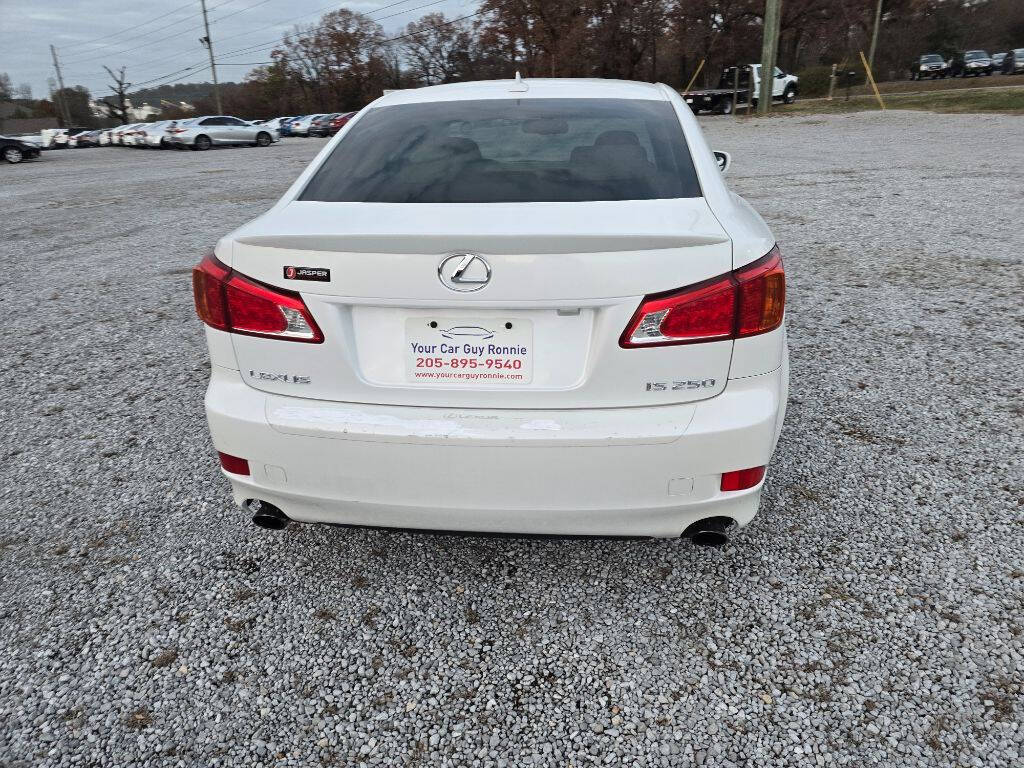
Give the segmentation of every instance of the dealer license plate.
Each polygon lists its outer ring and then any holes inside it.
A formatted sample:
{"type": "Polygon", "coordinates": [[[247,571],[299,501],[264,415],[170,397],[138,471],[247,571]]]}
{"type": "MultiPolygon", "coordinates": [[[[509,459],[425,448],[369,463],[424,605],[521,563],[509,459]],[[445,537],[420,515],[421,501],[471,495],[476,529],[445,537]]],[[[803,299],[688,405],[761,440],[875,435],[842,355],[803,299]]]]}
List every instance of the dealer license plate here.
{"type": "Polygon", "coordinates": [[[528,384],[533,378],[533,330],[531,321],[497,316],[485,319],[475,318],[415,317],[406,320],[405,366],[408,381],[424,383],[438,382],[468,384],[528,384]]]}

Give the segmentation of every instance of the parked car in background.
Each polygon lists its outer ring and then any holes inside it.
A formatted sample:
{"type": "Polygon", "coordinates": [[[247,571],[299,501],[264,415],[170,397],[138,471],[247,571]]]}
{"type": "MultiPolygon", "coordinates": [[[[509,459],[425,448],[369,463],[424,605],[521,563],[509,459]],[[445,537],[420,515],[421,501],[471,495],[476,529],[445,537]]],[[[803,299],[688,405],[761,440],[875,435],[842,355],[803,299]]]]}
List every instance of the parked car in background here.
{"type": "Polygon", "coordinates": [[[141,145],[150,148],[167,148],[167,135],[166,130],[176,123],[171,120],[167,120],[149,124],[141,128],[141,145]]]}
{"type": "Polygon", "coordinates": [[[279,117],[256,121],[253,121],[252,125],[260,125],[280,131],[282,126],[285,121],[289,121],[294,118],[290,116],[279,117]]]}
{"type": "Polygon", "coordinates": [[[73,140],[77,148],[86,147],[95,147],[100,145],[100,135],[104,132],[101,130],[92,130],[73,136],[69,142],[73,140]]]}
{"type": "Polygon", "coordinates": [[[306,116],[300,115],[288,118],[280,118],[279,128],[281,137],[292,135],[292,124],[306,116]]]}
{"type": "Polygon", "coordinates": [[[193,120],[187,124],[180,124],[167,131],[166,141],[169,145],[182,148],[186,147],[197,150],[206,150],[216,145],[238,145],[247,144],[265,147],[277,140],[274,132],[266,127],[250,124],[238,118],[230,116],[205,116],[193,120]]]}
{"type": "Polygon", "coordinates": [[[758,509],[766,471],[782,428],[789,380],[784,314],[786,277],[776,240],[762,218],[729,188],[694,116],[679,94],[665,85],[609,80],[540,79],[459,83],[393,92],[360,113],[330,153],[318,157],[273,209],[224,237],[193,271],[194,296],[213,362],[205,403],[212,440],[235,500],[262,527],[282,529],[289,521],[522,533],[688,537],[701,544],[723,544],[731,524],[749,524],[758,509]]]}
{"type": "Polygon", "coordinates": [[[123,146],[128,146],[133,147],[137,146],[141,134],[142,134],[147,123],[140,123],[135,125],[129,130],[124,131],[122,135],[122,142],[123,146]]]}
{"type": "Polygon", "coordinates": [[[1024,48],[1019,48],[1009,51],[1003,60],[1002,67],[1002,73],[1012,75],[1024,72],[1024,48]]]}
{"type": "Polygon", "coordinates": [[[253,121],[251,125],[260,126],[273,132],[275,140],[279,140],[282,135],[282,125],[287,121],[293,119],[290,117],[278,117],[257,121],[253,121]]]}
{"type": "Polygon", "coordinates": [[[75,135],[90,130],[88,127],[76,127],[52,129],[43,129],[40,133],[42,140],[42,149],[64,149],[68,148],[68,142],[71,135],[75,135]]]}
{"type": "Polygon", "coordinates": [[[1007,54],[1004,52],[1000,52],[992,55],[993,71],[997,73],[1001,73],[1002,67],[1003,62],[1007,54]]]}
{"type": "Polygon", "coordinates": [[[89,131],[82,131],[68,136],[67,144],[68,148],[77,148],[90,146],[88,139],[89,135],[93,132],[89,131]]]}
{"type": "Polygon", "coordinates": [[[329,124],[329,134],[332,135],[336,134],[342,127],[358,113],[356,110],[351,112],[336,114],[331,120],[329,124]]]}
{"type": "Polygon", "coordinates": [[[991,75],[993,70],[993,60],[985,50],[970,50],[954,55],[950,65],[950,73],[952,77],[966,77],[970,75],[976,76],[991,75]]]}
{"type": "Polygon", "coordinates": [[[330,123],[333,118],[340,115],[342,113],[326,113],[318,116],[311,121],[308,131],[309,137],[324,137],[330,134],[330,123]]]}
{"type": "Polygon", "coordinates": [[[322,114],[312,114],[292,121],[291,126],[291,135],[308,137],[310,134],[310,128],[314,120],[323,116],[322,114]]]}
{"type": "Polygon", "coordinates": [[[110,143],[116,145],[124,145],[124,139],[126,134],[134,130],[138,124],[136,123],[132,123],[112,128],[110,134],[110,143]]]}
{"type": "Polygon", "coordinates": [[[21,162],[26,159],[37,158],[40,156],[41,152],[40,148],[21,139],[12,137],[0,136],[0,159],[9,164],[16,164],[21,162]]]}
{"type": "Polygon", "coordinates": [[[910,80],[919,80],[927,78],[946,78],[949,74],[949,66],[945,59],[939,54],[923,54],[910,66],[910,80]]]}

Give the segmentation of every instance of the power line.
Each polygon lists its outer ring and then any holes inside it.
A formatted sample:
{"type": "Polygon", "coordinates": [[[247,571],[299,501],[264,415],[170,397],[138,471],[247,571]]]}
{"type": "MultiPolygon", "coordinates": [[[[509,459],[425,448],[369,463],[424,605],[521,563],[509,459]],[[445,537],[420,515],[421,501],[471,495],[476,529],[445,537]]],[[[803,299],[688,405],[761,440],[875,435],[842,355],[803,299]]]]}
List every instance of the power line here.
{"type": "MultiPolygon", "coordinates": [[[[273,41],[240,48],[221,54],[221,59],[232,55],[239,55],[277,46],[281,44],[283,37],[279,37],[273,41]]],[[[372,20],[378,22],[391,17],[405,14],[440,4],[446,0],[433,0],[433,1],[417,7],[407,9],[372,20]]],[[[445,26],[487,12],[483,10],[450,21],[440,26],[445,26]]],[[[325,24],[304,31],[303,35],[329,28],[330,24],[325,24]]],[[[381,40],[382,44],[395,39],[401,39],[406,34],[397,38],[381,40]]]]}
{"type": "MultiPolygon", "coordinates": [[[[110,57],[115,57],[149,47],[158,43],[178,37],[202,29],[202,25],[198,25],[155,40],[150,40],[132,48],[126,49],[121,51],[100,53],[94,56],[87,56],[64,63],[68,65],[97,60],[110,57]]],[[[185,18],[135,37],[129,39],[140,39],[191,19],[185,18]]],[[[209,9],[212,10],[228,4],[235,0],[227,0],[209,9]]]]}
{"type": "MultiPolygon", "coordinates": [[[[287,24],[304,17],[314,15],[326,11],[339,9],[335,4],[331,4],[310,12],[302,14],[271,24],[252,30],[251,30],[219,39],[222,41],[256,33],[257,32],[287,24]]],[[[414,0],[399,0],[388,5],[369,11],[364,15],[368,16],[414,0]]]]}
{"type": "Polygon", "coordinates": [[[169,11],[161,15],[122,30],[95,38],[90,40],[64,47],[64,51],[90,45],[96,42],[118,36],[161,19],[185,8],[190,7],[195,3],[190,0],[190,2],[169,11]]]}
{"type": "MultiPolygon", "coordinates": [[[[203,66],[207,62],[201,61],[184,68],[133,85],[133,87],[148,85],[151,89],[180,80],[183,74],[203,66]]],[[[271,48],[281,43],[283,37],[271,44],[261,44],[253,48],[245,47],[219,55],[216,60],[217,64],[223,66],[231,66],[236,64],[230,62],[226,62],[222,60],[230,55],[238,56],[244,53],[251,53],[260,48],[271,48]]],[[[482,9],[475,12],[454,18],[437,26],[441,27],[447,26],[488,13],[488,9],[482,9]]],[[[380,20],[393,16],[411,12],[439,4],[445,0],[436,0],[423,6],[407,9],[384,17],[380,20]]],[[[379,41],[384,45],[421,34],[417,33],[406,33],[379,41]]],[[[395,3],[370,12],[366,15],[388,9],[401,3],[395,3]]],[[[321,25],[306,32],[320,31],[330,25],[321,25]]],[[[252,63],[252,66],[260,66],[275,63],[273,62],[252,63]]],[[[407,2],[410,0],[401,0],[407,2]]]]}
{"type": "MultiPolygon", "coordinates": [[[[219,23],[225,19],[244,12],[249,11],[270,1],[271,0],[260,0],[260,1],[250,6],[242,8],[215,19],[210,23],[219,23]]],[[[214,10],[217,6],[215,6],[209,10],[214,10]]]]}
{"type": "MultiPolygon", "coordinates": [[[[273,47],[273,45],[279,44],[283,38],[283,36],[276,39],[274,43],[268,44],[263,43],[252,46],[244,46],[221,55],[216,58],[217,63],[221,63],[222,59],[230,55],[239,55],[246,52],[256,52],[262,48],[273,47]]],[[[399,0],[397,1],[368,12],[364,15],[369,18],[376,14],[414,0],[399,0]]],[[[410,13],[434,5],[439,4],[445,0],[435,0],[435,2],[428,3],[424,5],[399,11],[384,17],[381,20],[406,13],[410,13]]],[[[145,67],[151,64],[155,64],[165,62],[167,57],[160,57],[162,58],[139,63],[134,66],[139,68],[145,67]]],[[[268,27],[264,27],[259,29],[244,33],[234,35],[224,38],[217,38],[222,42],[227,39],[230,39],[255,32],[268,27]]],[[[267,26],[272,27],[287,23],[302,16],[297,16],[275,24],[267,26]]],[[[326,8],[336,9],[339,7],[333,5],[302,15],[305,16],[320,12],[326,8]]],[[[313,29],[317,30],[325,28],[328,25],[322,25],[313,29]]],[[[219,5],[224,5],[227,3],[222,3],[219,5]]]]}

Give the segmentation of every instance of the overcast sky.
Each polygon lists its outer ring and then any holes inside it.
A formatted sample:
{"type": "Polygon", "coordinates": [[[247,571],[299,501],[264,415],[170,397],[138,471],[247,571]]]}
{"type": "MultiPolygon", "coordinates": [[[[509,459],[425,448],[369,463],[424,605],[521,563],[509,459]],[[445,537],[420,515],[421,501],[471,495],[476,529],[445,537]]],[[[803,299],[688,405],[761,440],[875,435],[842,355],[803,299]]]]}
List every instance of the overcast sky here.
{"type": "MultiPolygon", "coordinates": [[[[47,79],[55,75],[48,45],[57,47],[66,86],[84,85],[97,97],[108,94],[108,79],[101,65],[117,69],[124,64],[129,83],[158,85],[161,81],[188,82],[210,81],[207,52],[198,40],[203,34],[199,0],[0,0],[0,72],[8,72],[14,85],[29,84],[36,99],[48,95],[47,79]]],[[[331,3],[327,0],[207,0],[214,50],[218,58],[218,76],[221,81],[240,80],[253,64],[267,61],[274,42],[297,24],[313,24],[326,12],[343,7],[369,15],[390,35],[428,12],[443,12],[449,19],[477,11],[478,0],[363,0],[331,3]],[[251,52],[237,50],[260,46],[251,52]]]]}

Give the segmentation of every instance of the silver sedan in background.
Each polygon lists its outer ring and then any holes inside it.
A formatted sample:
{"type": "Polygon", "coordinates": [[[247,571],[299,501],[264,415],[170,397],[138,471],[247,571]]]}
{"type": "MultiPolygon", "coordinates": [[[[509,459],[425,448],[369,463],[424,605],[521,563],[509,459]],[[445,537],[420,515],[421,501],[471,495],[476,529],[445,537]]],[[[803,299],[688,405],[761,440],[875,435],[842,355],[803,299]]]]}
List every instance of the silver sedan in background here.
{"type": "Polygon", "coordinates": [[[136,145],[151,148],[166,148],[167,144],[166,140],[167,136],[166,130],[176,123],[170,119],[145,125],[140,128],[140,133],[137,137],[136,145]]]}
{"type": "Polygon", "coordinates": [[[271,129],[257,125],[252,125],[240,119],[229,116],[204,116],[192,120],[187,123],[180,123],[166,131],[165,139],[168,145],[180,148],[188,147],[197,150],[206,150],[215,145],[253,145],[265,147],[277,140],[277,133],[271,129]]]}

